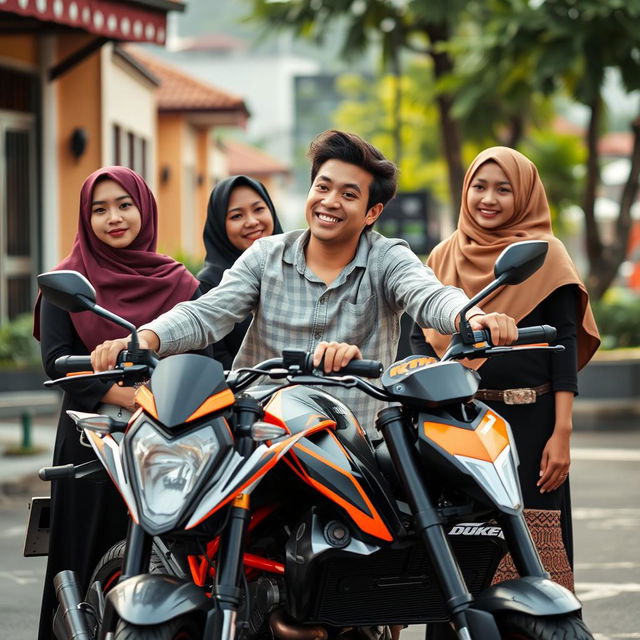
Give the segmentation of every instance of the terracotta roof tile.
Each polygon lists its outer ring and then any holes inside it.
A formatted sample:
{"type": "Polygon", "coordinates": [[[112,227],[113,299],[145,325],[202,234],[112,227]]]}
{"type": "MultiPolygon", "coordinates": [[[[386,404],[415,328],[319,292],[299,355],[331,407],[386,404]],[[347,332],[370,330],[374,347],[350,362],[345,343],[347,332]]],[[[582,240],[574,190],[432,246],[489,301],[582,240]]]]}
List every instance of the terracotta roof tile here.
{"type": "Polygon", "coordinates": [[[214,33],[201,36],[185,37],[179,40],[175,49],[178,51],[202,51],[225,52],[243,50],[247,49],[247,45],[246,41],[236,37],[226,34],[214,33]]]}
{"type": "Polygon", "coordinates": [[[192,77],[180,70],[151,55],[147,52],[128,44],[122,47],[161,81],[157,91],[158,110],[163,111],[238,111],[248,115],[246,105],[241,97],[214,87],[192,77]]]}
{"type": "Polygon", "coordinates": [[[235,140],[228,139],[224,141],[224,146],[227,151],[228,169],[230,175],[245,174],[252,176],[263,176],[277,174],[289,174],[289,169],[275,158],[260,149],[250,146],[235,140]]]}
{"type": "Polygon", "coordinates": [[[623,132],[611,132],[604,135],[600,138],[598,145],[600,153],[609,156],[622,156],[627,157],[631,155],[633,148],[633,134],[627,130],[623,132]]]}

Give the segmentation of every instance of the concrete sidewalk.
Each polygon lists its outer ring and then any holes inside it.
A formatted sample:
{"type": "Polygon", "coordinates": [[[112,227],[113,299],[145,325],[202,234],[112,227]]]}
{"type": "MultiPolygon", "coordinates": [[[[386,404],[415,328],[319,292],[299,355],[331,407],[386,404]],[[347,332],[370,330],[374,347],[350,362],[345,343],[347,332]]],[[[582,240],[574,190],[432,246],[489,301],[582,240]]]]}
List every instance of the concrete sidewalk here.
{"type": "MultiPolygon", "coordinates": [[[[31,428],[31,435],[32,445],[41,451],[32,454],[6,455],[7,450],[18,447],[23,443],[22,426],[20,420],[7,418],[0,420],[0,495],[15,493],[22,486],[26,484],[38,487],[37,473],[40,468],[51,465],[57,425],[57,415],[34,416],[31,428]]],[[[49,483],[42,482],[42,491],[37,495],[49,495],[49,483]]]]}

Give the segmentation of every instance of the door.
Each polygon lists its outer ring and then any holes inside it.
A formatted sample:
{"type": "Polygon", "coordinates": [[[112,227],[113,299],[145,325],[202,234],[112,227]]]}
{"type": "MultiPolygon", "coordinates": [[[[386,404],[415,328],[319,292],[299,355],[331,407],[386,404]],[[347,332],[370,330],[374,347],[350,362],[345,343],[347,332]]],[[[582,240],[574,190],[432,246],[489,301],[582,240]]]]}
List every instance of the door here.
{"type": "Polygon", "coordinates": [[[38,186],[35,174],[35,119],[33,115],[0,110],[0,323],[13,319],[20,314],[32,312],[35,294],[34,276],[37,265],[37,245],[35,209],[38,186]]]}

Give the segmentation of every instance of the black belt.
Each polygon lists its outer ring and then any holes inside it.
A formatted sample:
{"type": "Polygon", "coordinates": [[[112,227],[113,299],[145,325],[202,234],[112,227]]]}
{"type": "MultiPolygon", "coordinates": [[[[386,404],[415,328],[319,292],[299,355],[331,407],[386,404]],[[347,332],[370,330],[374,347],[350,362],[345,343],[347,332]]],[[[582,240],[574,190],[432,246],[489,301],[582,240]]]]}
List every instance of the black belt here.
{"type": "Polygon", "coordinates": [[[538,397],[552,390],[551,383],[546,383],[537,387],[529,388],[520,388],[500,390],[488,389],[479,389],[475,394],[476,399],[484,401],[498,401],[510,405],[531,404],[535,403],[538,397]]]}

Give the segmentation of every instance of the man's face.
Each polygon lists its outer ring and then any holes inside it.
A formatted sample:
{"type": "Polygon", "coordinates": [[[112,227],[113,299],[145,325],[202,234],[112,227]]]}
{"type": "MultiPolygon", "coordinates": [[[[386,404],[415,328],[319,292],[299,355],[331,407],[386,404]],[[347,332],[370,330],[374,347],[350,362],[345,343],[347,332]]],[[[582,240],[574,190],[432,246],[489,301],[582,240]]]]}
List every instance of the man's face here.
{"type": "Polygon", "coordinates": [[[336,244],[351,243],[359,237],[365,226],[372,224],[380,216],[383,206],[379,203],[368,209],[369,187],[372,181],[372,175],[358,166],[338,160],[333,159],[325,162],[320,168],[309,191],[305,210],[305,216],[312,236],[318,241],[336,244]]]}

